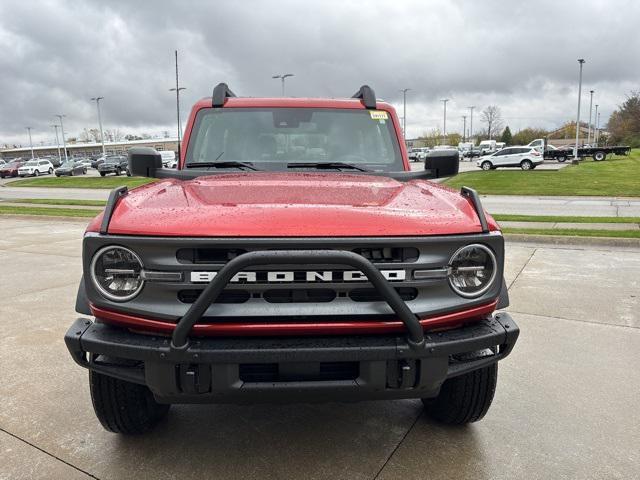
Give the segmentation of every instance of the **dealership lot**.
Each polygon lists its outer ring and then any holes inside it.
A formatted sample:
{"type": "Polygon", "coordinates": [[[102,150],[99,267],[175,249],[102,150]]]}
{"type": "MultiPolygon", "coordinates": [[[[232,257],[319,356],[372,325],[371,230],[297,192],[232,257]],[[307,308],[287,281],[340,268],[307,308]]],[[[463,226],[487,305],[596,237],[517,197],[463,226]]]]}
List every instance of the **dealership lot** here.
{"type": "Polygon", "coordinates": [[[73,304],[81,271],[80,248],[85,221],[34,220],[0,217],[0,288],[4,295],[0,310],[4,334],[0,342],[2,377],[0,384],[0,478],[121,478],[125,476],[157,478],[415,478],[636,478],[640,472],[640,412],[636,406],[640,393],[640,379],[636,367],[640,361],[640,249],[590,246],[561,246],[507,243],[507,278],[510,285],[511,312],[521,328],[521,338],[512,355],[500,365],[501,377],[493,406],[485,420],[465,428],[442,427],[425,418],[420,401],[367,402],[358,404],[219,406],[174,406],[167,422],[145,437],[123,438],[104,432],[92,413],[85,372],[73,363],[61,338],[74,317],[73,304]]]}

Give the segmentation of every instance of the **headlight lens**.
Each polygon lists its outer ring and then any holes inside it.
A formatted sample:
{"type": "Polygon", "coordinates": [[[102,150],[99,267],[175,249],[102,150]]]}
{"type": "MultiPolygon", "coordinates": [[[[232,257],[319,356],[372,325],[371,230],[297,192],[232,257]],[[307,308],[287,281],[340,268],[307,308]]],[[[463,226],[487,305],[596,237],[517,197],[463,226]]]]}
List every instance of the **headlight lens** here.
{"type": "Polygon", "coordinates": [[[91,264],[91,274],[92,280],[97,289],[107,298],[114,301],[128,301],[135,297],[143,287],[144,282],[141,277],[142,263],[139,257],[132,251],[126,248],[118,246],[110,246],[102,249],[95,254],[91,264]]]}
{"type": "Polygon", "coordinates": [[[449,263],[448,274],[449,282],[453,290],[459,295],[467,298],[478,297],[487,291],[491,286],[496,276],[497,270],[497,263],[494,253],[486,246],[479,244],[473,244],[461,248],[452,256],[449,263]]]}

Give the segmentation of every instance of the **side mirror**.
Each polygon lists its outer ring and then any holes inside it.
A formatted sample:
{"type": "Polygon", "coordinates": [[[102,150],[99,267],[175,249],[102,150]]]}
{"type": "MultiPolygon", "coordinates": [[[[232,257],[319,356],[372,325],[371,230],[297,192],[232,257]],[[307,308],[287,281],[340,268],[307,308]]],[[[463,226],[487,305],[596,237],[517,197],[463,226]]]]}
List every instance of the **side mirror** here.
{"type": "Polygon", "coordinates": [[[457,175],[459,170],[459,152],[456,150],[433,150],[428,152],[425,161],[425,170],[430,170],[433,174],[432,178],[436,178],[449,177],[457,175]]]}
{"type": "Polygon", "coordinates": [[[133,176],[137,176],[155,178],[157,170],[162,169],[162,160],[160,154],[155,149],[148,147],[134,147],[129,149],[128,154],[128,165],[129,171],[133,176]]]}

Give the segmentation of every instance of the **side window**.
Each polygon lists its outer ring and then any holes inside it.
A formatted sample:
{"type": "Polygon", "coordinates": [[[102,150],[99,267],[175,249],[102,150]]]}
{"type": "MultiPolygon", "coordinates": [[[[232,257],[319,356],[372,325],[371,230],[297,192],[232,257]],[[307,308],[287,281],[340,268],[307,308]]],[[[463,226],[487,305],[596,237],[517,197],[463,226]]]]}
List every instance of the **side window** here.
{"type": "Polygon", "coordinates": [[[508,155],[512,153],[512,149],[503,149],[499,151],[493,156],[504,156],[508,155]]]}
{"type": "Polygon", "coordinates": [[[40,160],[39,165],[47,165],[48,162],[46,161],[41,161],[40,160]]]}

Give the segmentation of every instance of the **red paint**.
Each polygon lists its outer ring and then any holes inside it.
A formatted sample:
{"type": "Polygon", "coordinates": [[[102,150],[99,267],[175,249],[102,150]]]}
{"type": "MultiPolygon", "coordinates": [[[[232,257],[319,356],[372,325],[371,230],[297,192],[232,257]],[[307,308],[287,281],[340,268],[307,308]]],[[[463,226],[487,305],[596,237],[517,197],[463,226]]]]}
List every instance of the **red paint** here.
{"type": "MultiPolygon", "coordinates": [[[[303,323],[224,323],[210,324],[196,323],[192,329],[192,334],[198,336],[266,336],[289,335],[318,335],[377,334],[401,332],[406,331],[403,323],[399,321],[377,321],[303,323]]],[[[103,321],[132,329],[153,333],[171,334],[175,327],[175,323],[147,318],[103,309],[92,304],[90,306],[93,315],[103,321]]],[[[464,322],[481,319],[492,313],[496,308],[498,299],[490,303],[480,306],[445,314],[424,317],[419,321],[426,330],[446,327],[453,328],[464,322]]]]}
{"type": "MultiPolygon", "coordinates": [[[[427,181],[399,182],[389,178],[354,174],[267,172],[221,174],[185,181],[171,179],[157,182],[137,188],[128,195],[120,199],[109,226],[109,234],[157,236],[219,237],[346,237],[369,236],[413,236],[476,233],[481,231],[480,222],[470,202],[455,191],[427,181]]],[[[99,225],[97,218],[88,230],[95,232],[99,225]]],[[[491,230],[498,230],[497,224],[490,219],[491,230]]]]}

